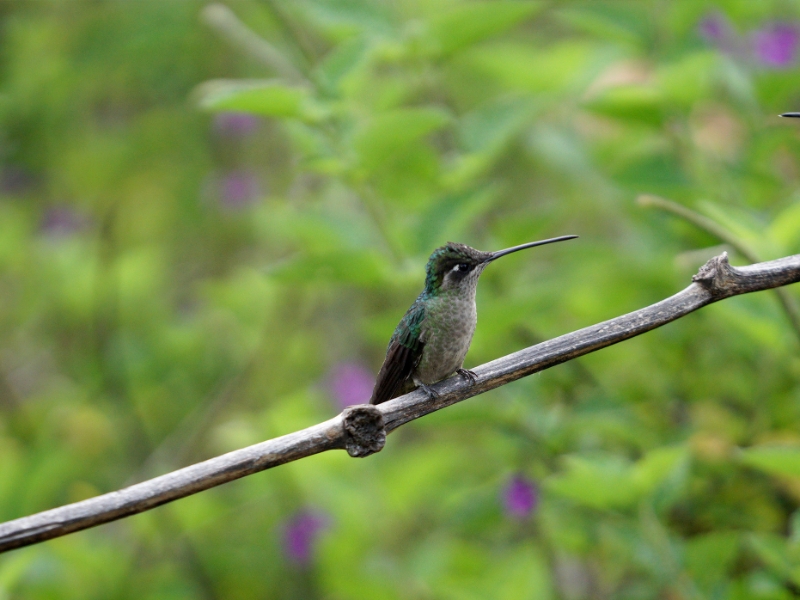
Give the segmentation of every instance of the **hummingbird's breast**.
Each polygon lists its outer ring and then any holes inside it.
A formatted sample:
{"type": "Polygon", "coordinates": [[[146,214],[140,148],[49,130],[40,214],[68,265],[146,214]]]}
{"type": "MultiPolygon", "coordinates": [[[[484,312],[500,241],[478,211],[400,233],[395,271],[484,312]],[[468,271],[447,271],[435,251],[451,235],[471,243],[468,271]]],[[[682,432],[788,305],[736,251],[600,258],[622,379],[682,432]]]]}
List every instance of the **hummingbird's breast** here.
{"type": "Polygon", "coordinates": [[[477,313],[474,294],[463,296],[444,296],[428,300],[422,327],[421,339],[425,344],[420,361],[412,376],[418,381],[427,384],[431,384],[450,376],[462,365],[469,348],[477,323],[477,313]]]}

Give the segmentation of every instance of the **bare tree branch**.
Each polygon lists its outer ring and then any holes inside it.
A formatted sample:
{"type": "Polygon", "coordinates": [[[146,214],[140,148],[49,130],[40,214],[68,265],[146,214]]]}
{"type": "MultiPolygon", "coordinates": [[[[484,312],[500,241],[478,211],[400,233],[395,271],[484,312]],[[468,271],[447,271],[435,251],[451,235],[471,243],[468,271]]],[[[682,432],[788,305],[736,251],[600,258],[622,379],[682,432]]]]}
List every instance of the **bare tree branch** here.
{"type": "MultiPolygon", "coordinates": [[[[641,206],[658,208],[676,215],[691,223],[729,245],[751,263],[759,263],[761,259],[750,246],[739,237],[715,221],[684,206],[670,200],[653,195],[643,194],[638,197],[637,201],[641,206]]],[[[795,332],[796,336],[800,339],[800,312],[787,291],[782,289],[775,289],[774,291],[795,332]]]]}
{"type": "Polygon", "coordinates": [[[419,417],[531,374],[625,340],[675,320],[708,304],[736,295],[779,287],[800,281],[800,254],[736,269],[729,265],[726,253],[707,262],[693,278],[693,283],[682,291],[656,304],[530,347],[475,368],[477,382],[471,386],[457,376],[435,385],[438,398],[431,399],[424,392],[416,391],[377,406],[361,405],[350,407],[334,418],[314,426],[217,457],[108,494],[0,524],[0,552],[36,543],[135,514],[247,475],[328,450],[346,449],[351,456],[367,456],[383,449],[386,434],[419,417]]]}

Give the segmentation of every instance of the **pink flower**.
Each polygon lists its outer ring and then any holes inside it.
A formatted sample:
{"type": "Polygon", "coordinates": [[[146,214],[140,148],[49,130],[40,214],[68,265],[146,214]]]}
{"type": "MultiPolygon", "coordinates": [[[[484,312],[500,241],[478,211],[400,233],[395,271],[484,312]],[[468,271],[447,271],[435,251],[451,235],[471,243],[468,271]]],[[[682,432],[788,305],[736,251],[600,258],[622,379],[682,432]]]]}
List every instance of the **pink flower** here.
{"type": "Polygon", "coordinates": [[[359,363],[341,363],[334,367],[328,377],[328,386],[338,406],[343,409],[351,405],[368,403],[370,399],[375,381],[375,375],[359,363]]]}
{"type": "Polygon", "coordinates": [[[744,62],[752,62],[772,69],[788,69],[796,62],[798,49],[800,45],[800,30],[796,24],[776,21],[750,31],[746,36],[740,35],[726,16],[718,11],[705,16],[698,24],[698,32],[707,42],[725,53],[737,57],[744,62]]]}
{"type": "Polygon", "coordinates": [[[243,137],[255,132],[260,123],[259,117],[248,113],[236,112],[222,112],[215,115],[212,126],[214,131],[219,135],[225,137],[243,137]]]}
{"type": "Polygon", "coordinates": [[[701,20],[698,25],[698,30],[701,36],[712,44],[719,46],[725,45],[735,39],[737,35],[732,25],[728,19],[723,13],[715,12],[708,15],[701,20]]]}
{"type": "Polygon", "coordinates": [[[236,170],[227,173],[219,178],[217,184],[219,201],[223,208],[233,211],[242,209],[250,206],[256,202],[260,195],[260,186],[257,177],[252,172],[240,170],[236,170]]]}
{"type": "Polygon", "coordinates": [[[283,538],[284,553],[290,561],[302,567],[308,567],[312,561],[314,547],[320,533],[327,527],[329,520],[324,514],[307,509],[295,513],[288,521],[284,527],[283,538]]]}
{"type": "Polygon", "coordinates": [[[800,42],[800,33],[797,26],[788,23],[774,22],[752,32],[751,37],[752,48],[755,59],[764,66],[776,69],[785,69],[791,67],[796,61],[798,46],[800,42]]]}
{"type": "Polygon", "coordinates": [[[537,507],[539,498],[538,489],[535,483],[522,475],[518,474],[513,477],[506,486],[503,492],[504,507],[507,515],[516,519],[524,519],[530,516],[537,507]]]}

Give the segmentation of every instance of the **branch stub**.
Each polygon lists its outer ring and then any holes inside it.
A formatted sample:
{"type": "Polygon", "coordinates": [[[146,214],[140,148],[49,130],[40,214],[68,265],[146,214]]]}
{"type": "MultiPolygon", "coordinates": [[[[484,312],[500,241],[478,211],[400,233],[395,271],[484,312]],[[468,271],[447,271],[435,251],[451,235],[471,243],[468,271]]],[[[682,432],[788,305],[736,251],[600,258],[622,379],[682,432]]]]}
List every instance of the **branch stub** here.
{"type": "Polygon", "coordinates": [[[727,252],[723,252],[721,255],[711,258],[699,269],[697,274],[692,277],[692,281],[698,283],[710,293],[715,300],[730,296],[730,288],[734,274],[734,270],[729,263],[727,252]]]}
{"type": "Polygon", "coordinates": [[[380,451],[385,446],[386,436],[383,414],[376,406],[366,404],[347,407],[342,414],[345,437],[345,447],[350,457],[365,457],[380,451]]]}

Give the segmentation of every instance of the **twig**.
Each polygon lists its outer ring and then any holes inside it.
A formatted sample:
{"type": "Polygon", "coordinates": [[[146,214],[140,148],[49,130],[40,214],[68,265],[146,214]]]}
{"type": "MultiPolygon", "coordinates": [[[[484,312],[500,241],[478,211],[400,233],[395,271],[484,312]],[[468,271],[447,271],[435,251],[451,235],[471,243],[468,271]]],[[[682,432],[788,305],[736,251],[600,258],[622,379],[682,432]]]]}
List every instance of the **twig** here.
{"type": "Polygon", "coordinates": [[[294,42],[305,60],[308,69],[312,68],[317,62],[316,54],[312,44],[309,42],[302,29],[298,28],[272,0],[266,0],[265,4],[270,11],[275,21],[286,33],[294,42]]]}
{"type": "Polygon", "coordinates": [[[36,543],[135,514],[241,477],[328,450],[346,449],[351,456],[367,456],[383,449],[386,435],[407,422],[523,377],[633,337],[668,323],[711,303],[736,295],[779,287],[800,281],[800,254],[776,260],[739,268],[731,268],[725,253],[707,262],[693,278],[693,283],[682,291],[658,303],[620,317],[570,333],[511,354],[476,368],[477,382],[471,386],[457,376],[436,384],[437,398],[431,399],[424,392],[416,391],[377,406],[361,405],[350,407],[334,418],[308,428],[211,459],[111,493],[0,524],[0,552],[36,543]]]}
{"type": "MultiPolygon", "coordinates": [[[[657,196],[644,194],[638,197],[637,201],[641,206],[658,208],[674,214],[693,224],[699,228],[716,237],[721,241],[728,244],[751,263],[758,263],[761,259],[745,242],[728,230],[713,220],[688,208],[677,203],[657,196]]],[[[800,312],[786,290],[776,288],[774,291],[782,308],[787,316],[798,340],[800,340],[800,312]]]]}
{"type": "Polygon", "coordinates": [[[202,19],[228,41],[265,65],[273,69],[281,76],[291,81],[307,83],[307,79],[283,54],[264,39],[245,26],[238,18],[231,9],[222,4],[217,3],[206,6],[201,12],[202,19]]]}
{"type": "Polygon", "coordinates": [[[643,194],[637,197],[637,202],[640,206],[657,208],[677,215],[717,238],[721,241],[728,244],[749,261],[755,263],[760,261],[755,252],[742,240],[712,219],[673,201],[655,195],[643,194]]]}

